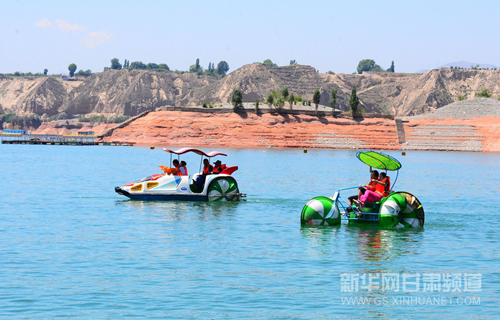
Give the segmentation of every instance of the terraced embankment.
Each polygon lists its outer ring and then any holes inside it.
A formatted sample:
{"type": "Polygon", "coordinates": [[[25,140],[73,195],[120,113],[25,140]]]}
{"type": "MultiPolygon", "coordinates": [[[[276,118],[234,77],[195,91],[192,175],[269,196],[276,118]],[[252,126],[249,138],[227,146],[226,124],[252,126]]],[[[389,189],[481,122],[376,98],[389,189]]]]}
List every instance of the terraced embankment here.
{"type": "Polygon", "coordinates": [[[327,116],[320,117],[308,115],[272,114],[268,113],[257,115],[253,113],[209,113],[178,111],[160,111],[152,112],[110,132],[109,136],[101,137],[102,142],[117,142],[148,146],[185,146],[243,148],[310,148],[345,149],[411,150],[500,152],[500,101],[491,99],[473,99],[452,104],[432,113],[422,116],[406,118],[403,123],[405,141],[399,141],[395,120],[380,118],[368,118],[357,120],[327,116]]]}
{"type": "Polygon", "coordinates": [[[482,98],[467,100],[453,103],[428,114],[407,118],[408,123],[404,123],[405,131],[406,143],[401,145],[401,149],[408,150],[428,150],[455,151],[500,152],[500,101],[494,99],[482,98]]]}
{"type": "Polygon", "coordinates": [[[115,129],[111,135],[103,138],[104,142],[126,142],[138,145],[198,146],[238,148],[318,148],[341,149],[362,148],[385,149],[399,149],[396,128],[392,119],[368,119],[358,122],[351,119],[342,119],[331,116],[319,117],[305,115],[253,114],[242,115],[234,113],[214,114],[174,111],[157,111],[131,122],[128,126],[115,129]]]}

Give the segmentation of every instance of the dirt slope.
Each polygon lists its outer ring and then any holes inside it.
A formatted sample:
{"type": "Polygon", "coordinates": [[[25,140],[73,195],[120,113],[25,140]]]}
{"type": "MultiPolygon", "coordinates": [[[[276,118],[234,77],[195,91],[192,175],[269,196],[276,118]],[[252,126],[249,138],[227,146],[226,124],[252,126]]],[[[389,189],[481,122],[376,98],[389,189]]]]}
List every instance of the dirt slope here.
{"type": "Polygon", "coordinates": [[[204,101],[218,103],[228,103],[233,89],[241,88],[245,102],[264,101],[271,90],[280,90],[286,86],[296,95],[300,95],[307,100],[312,100],[313,91],[320,88],[322,105],[329,105],[330,92],[333,87],[338,87],[337,109],[349,110],[348,101],[353,84],[356,88],[361,104],[360,108],[368,112],[375,112],[400,116],[415,115],[435,110],[457,100],[460,94],[472,99],[475,93],[486,87],[490,89],[496,97],[500,96],[500,71],[486,70],[456,70],[446,69],[432,70],[422,75],[416,74],[342,74],[334,75],[318,73],[313,67],[300,65],[277,67],[255,63],[244,66],[224,77],[177,72],[158,72],[139,70],[110,70],[92,75],[83,81],[63,81],[53,77],[39,78],[0,77],[0,113],[51,115],[64,113],[71,117],[92,113],[99,114],[137,115],[142,112],[164,106],[186,106],[201,105],[204,101]]]}

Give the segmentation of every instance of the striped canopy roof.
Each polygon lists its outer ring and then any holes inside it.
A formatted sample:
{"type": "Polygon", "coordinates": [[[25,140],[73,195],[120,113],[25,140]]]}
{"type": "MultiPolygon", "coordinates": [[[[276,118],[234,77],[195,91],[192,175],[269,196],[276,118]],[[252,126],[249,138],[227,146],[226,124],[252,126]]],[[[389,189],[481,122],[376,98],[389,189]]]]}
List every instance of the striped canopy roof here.
{"type": "Polygon", "coordinates": [[[362,151],[358,151],[356,155],[357,158],[367,165],[371,166],[371,167],[383,170],[394,171],[399,170],[402,166],[400,162],[396,159],[386,154],[379,152],[371,150],[366,150],[362,151]]]}
{"type": "Polygon", "coordinates": [[[164,151],[178,155],[190,152],[192,152],[199,155],[209,157],[209,158],[221,155],[222,156],[226,156],[228,155],[221,152],[215,151],[211,151],[207,153],[206,153],[201,150],[193,148],[182,148],[174,151],[169,149],[163,148],[162,148],[164,151]]]}

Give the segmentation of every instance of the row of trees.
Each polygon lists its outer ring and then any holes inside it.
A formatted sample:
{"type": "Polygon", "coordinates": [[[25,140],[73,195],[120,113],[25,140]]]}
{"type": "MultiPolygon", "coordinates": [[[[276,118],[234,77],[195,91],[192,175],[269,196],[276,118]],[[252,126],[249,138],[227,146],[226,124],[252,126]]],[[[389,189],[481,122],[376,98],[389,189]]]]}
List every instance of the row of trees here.
{"type": "MultiPolygon", "coordinates": [[[[286,102],[288,102],[291,110],[292,110],[294,104],[301,102],[305,105],[306,104],[310,105],[311,101],[304,101],[300,95],[295,95],[289,91],[288,87],[284,87],[281,91],[272,90],[268,96],[265,103],[271,107],[273,106],[279,109],[283,108],[286,102]]],[[[354,117],[358,113],[359,99],[354,85],[353,84],[349,101],[350,107],[354,117]]],[[[233,105],[234,110],[243,105],[242,92],[240,89],[234,89],[231,95],[231,102],[233,105]]],[[[337,87],[332,87],[330,94],[330,106],[335,109],[337,101],[337,87]]],[[[316,89],[313,95],[312,101],[315,105],[315,110],[317,112],[321,97],[320,89],[316,89]]],[[[255,103],[257,111],[260,102],[257,98],[255,103]]]]}
{"type": "Polygon", "coordinates": [[[196,63],[190,66],[189,71],[190,72],[196,73],[200,75],[202,74],[211,75],[219,75],[224,76],[226,75],[228,70],[229,70],[229,66],[227,62],[225,61],[221,61],[217,64],[216,68],[215,63],[209,62],[208,68],[204,70],[202,66],[200,64],[199,58],[196,58],[196,63]]]}
{"type": "MultiPolygon", "coordinates": [[[[105,67],[104,70],[105,71],[109,69],[116,69],[114,70],[125,69],[131,70],[133,69],[146,70],[167,71],[171,71],[167,64],[163,63],[158,64],[154,63],[148,63],[146,64],[141,61],[137,61],[131,62],[125,58],[123,65],[120,63],[118,58],[111,59],[111,63],[110,67],[105,67]]],[[[215,63],[210,62],[207,69],[204,70],[200,63],[199,59],[196,59],[196,63],[190,66],[189,71],[194,73],[212,75],[220,75],[225,76],[229,68],[229,64],[225,61],[220,61],[215,67],[215,63]]]]}
{"type": "Polygon", "coordinates": [[[358,74],[362,74],[363,71],[384,72],[390,72],[394,73],[395,71],[394,61],[392,61],[391,65],[387,70],[383,70],[378,64],[376,64],[374,60],[370,59],[363,59],[365,60],[361,60],[358,64],[357,71],[358,74]]]}
{"type": "MultiPolygon", "coordinates": [[[[74,75],[81,76],[88,76],[92,75],[92,71],[90,69],[86,70],[79,70],[78,73],[75,73],[76,69],[77,71],[77,66],[75,63],[71,63],[68,67],[70,77],[73,77],[74,75]]],[[[46,68],[45,70],[47,70],[46,68]]]]}
{"type": "Polygon", "coordinates": [[[497,67],[493,67],[490,69],[489,67],[483,68],[478,67],[481,65],[477,64],[476,66],[471,66],[470,68],[466,68],[457,66],[450,66],[450,69],[468,70],[497,70],[497,67]]]}

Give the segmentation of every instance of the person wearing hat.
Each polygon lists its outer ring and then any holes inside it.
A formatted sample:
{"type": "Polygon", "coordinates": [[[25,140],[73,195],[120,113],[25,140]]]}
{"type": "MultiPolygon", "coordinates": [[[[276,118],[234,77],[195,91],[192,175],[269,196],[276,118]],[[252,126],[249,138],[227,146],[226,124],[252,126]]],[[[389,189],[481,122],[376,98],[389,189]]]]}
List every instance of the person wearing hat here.
{"type": "Polygon", "coordinates": [[[213,172],[214,174],[218,174],[222,172],[225,168],[225,165],[222,165],[220,160],[218,160],[214,163],[214,167],[213,172]]]}

